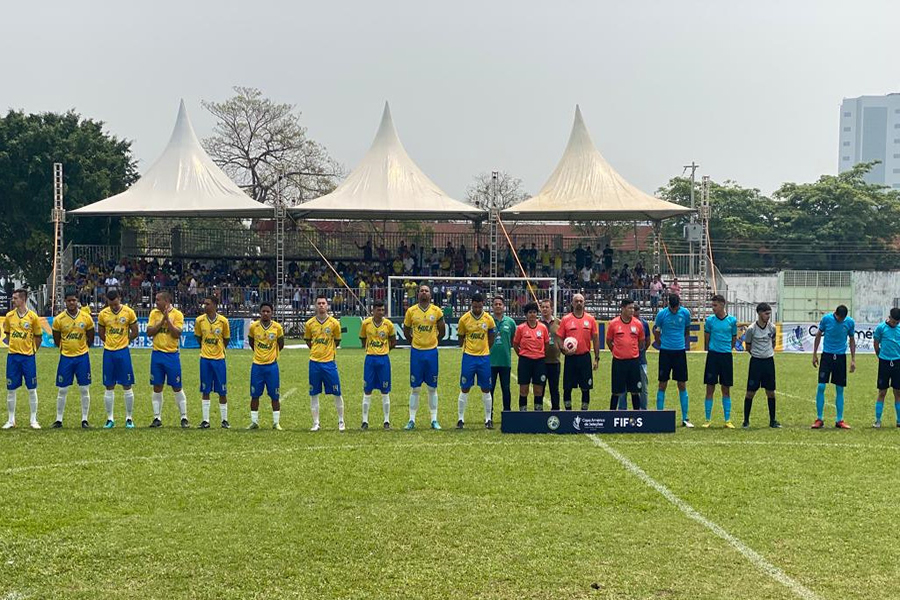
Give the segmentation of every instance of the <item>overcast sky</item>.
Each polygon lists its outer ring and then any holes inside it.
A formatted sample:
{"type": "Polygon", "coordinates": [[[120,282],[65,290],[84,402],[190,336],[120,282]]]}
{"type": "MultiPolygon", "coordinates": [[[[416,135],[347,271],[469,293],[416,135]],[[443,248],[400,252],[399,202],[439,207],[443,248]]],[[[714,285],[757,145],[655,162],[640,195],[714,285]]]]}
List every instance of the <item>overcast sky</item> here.
{"type": "Polygon", "coordinates": [[[526,191],[536,194],[559,160],[570,131],[575,104],[579,103],[595,143],[611,164],[630,181],[651,194],[693,160],[701,164],[701,173],[771,192],[785,181],[809,181],[837,169],[839,108],[842,98],[900,91],[900,3],[895,0],[722,2],[718,1],[470,2],[314,2],[155,0],[151,2],[14,0],[3,3],[3,33],[0,37],[0,107],[34,112],[73,109],[106,122],[110,132],[131,140],[142,172],[154,161],[170,135],[180,98],[184,98],[199,136],[208,136],[213,123],[199,101],[225,99],[234,85],[259,87],[271,99],[296,104],[309,133],[349,170],[359,161],[374,137],[384,100],[389,100],[400,137],[413,159],[442,189],[461,199],[474,174],[501,168],[524,180],[526,191]]]}

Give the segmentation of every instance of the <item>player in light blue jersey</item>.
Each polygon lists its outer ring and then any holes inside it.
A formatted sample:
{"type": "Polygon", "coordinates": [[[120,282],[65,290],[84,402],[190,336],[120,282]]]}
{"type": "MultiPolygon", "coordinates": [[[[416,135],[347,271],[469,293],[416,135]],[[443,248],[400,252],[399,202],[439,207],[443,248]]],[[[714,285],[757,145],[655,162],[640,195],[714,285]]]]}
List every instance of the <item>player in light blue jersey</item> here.
{"type": "Polygon", "coordinates": [[[705,408],[705,422],[702,426],[706,428],[710,427],[715,389],[716,385],[720,385],[725,423],[725,428],[734,429],[731,419],[731,404],[730,389],[733,385],[733,358],[732,353],[737,337],[737,321],[735,317],[727,314],[725,309],[726,301],[722,295],[717,294],[712,297],[713,314],[708,317],[705,322],[704,344],[707,354],[703,380],[706,385],[705,408]]]}
{"type": "Polygon", "coordinates": [[[691,319],[690,312],[680,304],[680,297],[676,294],[670,294],[668,298],[668,306],[657,314],[653,328],[656,345],[659,349],[658,385],[657,398],[657,410],[663,410],[665,403],[665,393],[670,376],[676,381],[682,413],[682,427],[693,428],[688,416],[689,399],[686,385],[688,374],[686,352],[690,345],[690,333],[691,319]]]}
{"type": "Polygon", "coordinates": [[[895,307],[890,310],[888,319],[877,326],[873,335],[875,352],[879,360],[877,379],[878,396],[876,400],[874,428],[880,428],[882,423],[882,417],[887,390],[890,386],[893,391],[895,412],[897,421],[897,427],[900,427],[900,326],[900,308],[895,307]]]}
{"type": "Polygon", "coordinates": [[[851,429],[843,420],[844,402],[844,391],[847,381],[846,353],[849,345],[851,356],[850,372],[855,372],[855,322],[848,314],[848,308],[844,305],[839,305],[833,313],[825,315],[820,321],[815,339],[812,360],[813,366],[818,368],[818,384],[816,398],[817,418],[811,428],[819,429],[824,426],[823,415],[825,399],[825,390],[829,381],[835,385],[836,428],[851,429]],[[824,339],[822,360],[820,365],[818,354],[819,344],[824,339]]]}

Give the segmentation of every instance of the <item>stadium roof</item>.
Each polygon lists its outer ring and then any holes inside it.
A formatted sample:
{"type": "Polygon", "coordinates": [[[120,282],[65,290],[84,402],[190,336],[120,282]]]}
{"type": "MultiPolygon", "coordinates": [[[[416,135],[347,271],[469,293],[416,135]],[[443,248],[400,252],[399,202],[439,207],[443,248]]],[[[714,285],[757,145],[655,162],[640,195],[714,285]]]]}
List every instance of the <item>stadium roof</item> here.
{"type": "Polygon", "coordinates": [[[567,147],[555,170],[537,195],[502,211],[504,217],[517,220],[563,221],[584,220],[610,220],[633,221],[660,220],[690,212],[689,208],[662,200],[641,191],[629,183],[611,167],[595,147],[583,120],[580,108],[576,106],[575,119],[567,147]]]}
{"type": "Polygon", "coordinates": [[[124,192],[69,212],[73,216],[107,216],[212,217],[219,216],[240,217],[273,216],[273,209],[254,200],[241,190],[212,160],[202,147],[195,133],[182,99],[172,136],[162,154],[140,179],[124,192]]]}
{"type": "Polygon", "coordinates": [[[488,215],[483,210],[451,198],[423,173],[407,153],[400,141],[393,123],[389,106],[386,102],[378,131],[370,148],[357,166],[333,192],[290,209],[295,216],[306,218],[346,219],[411,220],[425,219],[438,220],[482,219],[488,215]]]}

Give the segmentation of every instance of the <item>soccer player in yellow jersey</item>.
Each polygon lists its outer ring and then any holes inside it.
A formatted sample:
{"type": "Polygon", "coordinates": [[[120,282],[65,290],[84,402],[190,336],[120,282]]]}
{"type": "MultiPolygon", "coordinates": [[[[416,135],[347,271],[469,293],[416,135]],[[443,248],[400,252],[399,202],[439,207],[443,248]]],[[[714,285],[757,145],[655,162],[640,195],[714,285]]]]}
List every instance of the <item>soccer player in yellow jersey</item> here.
{"type": "Polygon", "coordinates": [[[41,345],[43,335],[40,321],[36,313],[27,307],[28,292],[23,289],[18,289],[13,292],[14,309],[6,314],[2,323],[2,335],[4,343],[8,346],[7,362],[6,366],[8,419],[1,429],[15,428],[16,391],[24,382],[29,396],[30,412],[30,425],[32,429],[41,429],[37,417],[38,396],[35,354],[41,345]]]}
{"type": "Polygon", "coordinates": [[[76,377],[79,386],[81,401],[81,428],[86,429],[90,428],[88,420],[90,401],[91,367],[89,357],[89,347],[94,341],[94,323],[89,310],[80,310],[76,291],[72,289],[65,293],[65,310],[54,318],[52,325],[52,333],[55,345],[61,349],[56,378],[58,389],[56,421],[52,424],[52,428],[62,428],[63,418],[69,388],[76,377]]]}
{"type": "Polygon", "coordinates": [[[219,406],[222,428],[229,429],[230,425],[227,418],[227,374],[225,356],[225,351],[231,336],[229,320],[217,312],[218,302],[214,296],[207,296],[204,301],[204,313],[195,319],[194,334],[201,349],[200,360],[200,390],[202,398],[202,420],[198,428],[205,429],[210,428],[210,393],[216,393],[219,397],[219,406]]]}
{"type": "Polygon", "coordinates": [[[431,302],[431,288],[424,284],[418,287],[418,302],[406,311],[403,326],[404,337],[411,341],[410,374],[411,389],[409,409],[410,419],[404,429],[411,430],[415,427],[415,419],[419,404],[420,389],[423,383],[427,386],[432,429],[441,429],[437,419],[438,407],[437,385],[438,381],[438,340],[445,335],[445,324],[442,311],[431,302]]]}
{"type": "Polygon", "coordinates": [[[150,427],[155,428],[161,427],[161,415],[163,400],[163,390],[166,383],[173,389],[175,399],[181,415],[181,428],[190,427],[187,417],[186,397],[182,388],[182,376],[179,351],[180,339],[184,324],[184,317],[180,310],[173,306],[171,296],[168,292],[162,291],[156,294],[155,307],[150,313],[148,321],[147,334],[153,341],[150,371],[150,382],[153,387],[152,402],[154,417],[150,427]]]}
{"type": "Polygon", "coordinates": [[[251,422],[248,429],[259,429],[259,400],[265,390],[271,399],[273,413],[273,429],[281,431],[280,420],[280,374],[277,360],[285,342],[283,327],[272,319],[274,310],[272,304],[263,301],[259,308],[260,319],[251,323],[248,341],[253,353],[253,363],[251,369],[250,387],[251,403],[251,422]]]}
{"type": "Polygon", "coordinates": [[[384,429],[390,429],[390,418],[391,365],[389,355],[389,351],[395,347],[396,343],[395,329],[393,323],[385,317],[385,306],[383,300],[375,300],[373,307],[373,316],[364,320],[361,325],[359,337],[366,352],[364,367],[364,385],[362,407],[362,430],[368,429],[368,417],[372,391],[378,388],[381,392],[384,418],[383,425],[384,429]]]}
{"type": "Polygon", "coordinates": [[[310,403],[313,422],[311,432],[320,430],[319,415],[319,395],[323,392],[334,396],[338,420],[338,431],[345,431],[344,408],[339,377],[335,361],[335,352],[341,341],[341,326],[339,321],[328,314],[328,300],[321,294],[316,297],[316,315],[306,322],[304,333],[305,342],[310,349],[309,368],[310,403]]]}
{"type": "Polygon", "coordinates": [[[114,415],[115,385],[122,385],[126,415],[125,428],[134,429],[133,415],[134,393],[132,387],[134,383],[134,375],[130,353],[129,345],[139,334],[136,314],[129,306],[122,304],[118,291],[114,289],[108,289],[106,294],[107,306],[100,311],[97,321],[99,338],[104,345],[102,376],[105,389],[104,400],[107,413],[107,421],[104,428],[111,429],[115,424],[114,415]]]}
{"type": "Polygon", "coordinates": [[[460,345],[463,349],[460,382],[460,392],[458,400],[458,416],[457,429],[464,428],[464,417],[468,399],[468,394],[473,384],[477,383],[482,392],[482,397],[485,414],[485,424],[492,420],[492,389],[490,355],[496,332],[496,326],[492,316],[484,312],[484,296],[476,291],[471,297],[471,309],[459,319],[457,333],[460,345]]]}

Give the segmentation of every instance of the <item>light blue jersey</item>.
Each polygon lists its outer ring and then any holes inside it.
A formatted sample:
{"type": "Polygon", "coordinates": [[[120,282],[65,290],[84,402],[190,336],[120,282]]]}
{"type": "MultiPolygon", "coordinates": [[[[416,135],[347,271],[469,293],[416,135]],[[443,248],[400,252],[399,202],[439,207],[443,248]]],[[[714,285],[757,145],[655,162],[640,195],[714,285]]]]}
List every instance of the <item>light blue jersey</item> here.
{"type": "Polygon", "coordinates": [[[823,354],[829,354],[842,355],[847,353],[848,345],[848,338],[854,335],[855,329],[855,322],[849,315],[839,323],[832,312],[824,316],[821,320],[818,327],[823,335],[824,342],[823,347],[823,354]]]}
{"type": "Polygon", "coordinates": [[[879,342],[880,347],[879,358],[884,360],[895,361],[900,360],[900,326],[891,326],[886,322],[882,322],[876,327],[873,338],[879,342]]]}
{"type": "Polygon", "coordinates": [[[687,350],[685,343],[686,332],[690,326],[691,319],[689,310],[683,307],[679,307],[677,311],[673,312],[668,308],[663,309],[657,314],[654,325],[654,329],[659,329],[661,333],[661,349],[666,350],[687,350]]]}
{"type": "Polygon", "coordinates": [[[733,349],[732,343],[733,337],[737,335],[737,321],[735,317],[731,315],[726,315],[721,319],[714,314],[707,317],[705,324],[705,333],[710,335],[709,344],[709,351],[721,353],[731,353],[733,349]]]}

